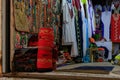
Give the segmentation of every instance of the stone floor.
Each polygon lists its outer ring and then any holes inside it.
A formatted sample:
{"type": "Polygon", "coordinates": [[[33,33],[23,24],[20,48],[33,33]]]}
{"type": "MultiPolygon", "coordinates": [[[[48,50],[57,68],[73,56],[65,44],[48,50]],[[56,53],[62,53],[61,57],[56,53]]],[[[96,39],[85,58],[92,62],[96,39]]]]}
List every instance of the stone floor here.
{"type": "Polygon", "coordinates": [[[93,65],[98,66],[114,66],[113,70],[108,74],[108,76],[112,76],[119,77],[120,79],[120,66],[118,65],[112,65],[111,63],[107,62],[99,62],[101,63],[95,62],[97,63],[83,63],[71,65],[61,67],[57,68],[57,70],[68,69],[69,69],[79,66],[95,66],[93,65]]]}
{"type": "Polygon", "coordinates": [[[93,65],[100,66],[114,66],[114,69],[108,74],[97,74],[85,73],[69,72],[58,72],[52,71],[54,72],[41,73],[37,72],[33,73],[18,73],[14,74],[12,73],[4,75],[4,77],[8,77],[6,78],[0,78],[0,80],[23,80],[21,79],[25,80],[29,80],[27,79],[31,80],[38,80],[42,79],[53,80],[67,80],[65,79],[70,80],[120,80],[120,75],[119,77],[120,73],[120,66],[114,65],[110,64],[112,63],[106,62],[102,62],[100,63],[85,63],[75,64],[67,66],[65,66],[57,68],[58,70],[65,69],[69,69],[79,66],[95,66],[93,65]],[[19,77],[20,78],[15,78],[15,77],[19,77]],[[26,79],[24,79],[25,77],[26,79]],[[32,78],[34,79],[31,79],[32,78]]]}
{"type": "Polygon", "coordinates": [[[120,66],[115,65],[115,67],[110,73],[110,75],[118,77],[120,77],[120,66]]]}
{"type": "MultiPolygon", "coordinates": [[[[63,69],[69,69],[74,68],[80,66],[116,66],[111,64],[112,63],[106,62],[95,62],[93,63],[82,63],[70,65],[65,66],[57,68],[58,70],[63,69]]],[[[118,67],[120,66],[116,67],[114,68],[120,68],[118,67]]]]}

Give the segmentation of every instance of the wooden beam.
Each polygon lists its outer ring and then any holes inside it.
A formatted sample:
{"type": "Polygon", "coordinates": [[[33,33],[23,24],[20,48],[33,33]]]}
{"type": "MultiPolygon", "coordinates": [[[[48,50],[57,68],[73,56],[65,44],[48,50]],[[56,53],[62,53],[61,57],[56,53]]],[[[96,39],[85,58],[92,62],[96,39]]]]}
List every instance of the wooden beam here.
{"type": "Polygon", "coordinates": [[[13,0],[10,0],[10,9],[11,7],[10,16],[10,35],[11,33],[10,38],[10,68],[12,71],[12,65],[14,54],[14,29],[15,31],[14,27],[15,29],[14,22],[14,17],[13,4],[13,0]]]}

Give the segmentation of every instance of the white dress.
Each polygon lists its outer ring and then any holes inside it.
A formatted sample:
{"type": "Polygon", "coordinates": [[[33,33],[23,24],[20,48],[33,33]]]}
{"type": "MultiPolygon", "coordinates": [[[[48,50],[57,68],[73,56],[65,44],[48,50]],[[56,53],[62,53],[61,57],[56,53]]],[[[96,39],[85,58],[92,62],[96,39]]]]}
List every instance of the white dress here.
{"type": "Polygon", "coordinates": [[[89,27],[88,35],[90,39],[92,36],[93,33],[94,35],[95,29],[95,16],[93,7],[90,0],[89,0],[88,9],[88,23],[89,24],[88,27],[89,25],[88,29],[89,27]]]}
{"type": "Polygon", "coordinates": [[[110,41],[110,28],[111,16],[111,11],[104,11],[103,13],[102,11],[102,15],[101,18],[104,25],[104,38],[108,41],[110,41]]]}
{"type": "Polygon", "coordinates": [[[68,3],[67,0],[62,0],[62,4],[63,16],[63,44],[68,43],[72,43],[71,52],[71,56],[74,57],[78,56],[78,51],[76,37],[75,26],[75,24],[74,21],[75,23],[74,18],[74,9],[73,12],[73,17],[71,18],[69,11],[69,9],[73,9],[72,3],[68,3]]]}

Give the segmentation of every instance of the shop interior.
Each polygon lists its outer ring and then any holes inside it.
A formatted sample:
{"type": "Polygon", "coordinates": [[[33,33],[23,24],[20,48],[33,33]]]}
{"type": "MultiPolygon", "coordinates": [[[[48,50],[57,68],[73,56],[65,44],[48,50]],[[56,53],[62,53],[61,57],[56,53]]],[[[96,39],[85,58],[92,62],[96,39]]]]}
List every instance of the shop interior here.
{"type": "Polygon", "coordinates": [[[12,50],[14,50],[10,57],[11,59],[12,57],[11,61],[12,71],[17,72],[37,72],[60,71],[73,71],[84,70],[91,66],[92,70],[94,67],[94,70],[99,67],[113,68],[115,65],[119,66],[120,64],[120,31],[119,33],[120,27],[120,0],[13,0],[12,3],[12,7],[13,13],[12,17],[14,25],[12,35],[13,33],[13,38],[14,46],[12,50]]]}

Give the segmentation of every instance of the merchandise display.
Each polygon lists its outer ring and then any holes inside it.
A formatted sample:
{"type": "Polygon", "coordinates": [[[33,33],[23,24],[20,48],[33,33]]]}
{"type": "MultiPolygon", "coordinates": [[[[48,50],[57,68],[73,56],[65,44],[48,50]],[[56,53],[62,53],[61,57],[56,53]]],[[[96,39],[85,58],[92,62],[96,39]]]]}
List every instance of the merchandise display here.
{"type": "Polygon", "coordinates": [[[119,0],[111,1],[113,0],[105,0],[107,1],[99,0],[47,0],[13,0],[13,8],[14,34],[14,54],[13,65],[14,71],[23,72],[25,71],[30,72],[34,72],[36,71],[41,72],[45,72],[52,71],[57,69],[57,66],[69,64],[83,63],[100,62],[107,62],[112,59],[113,59],[113,53],[117,56],[117,51],[113,52],[113,47],[116,46],[113,44],[118,44],[117,50],[119,51],[120,45],[119,46],[120,38],[120,4],[119,0]],[[24,59],[19,59],[22,58],[24,59]]]}

